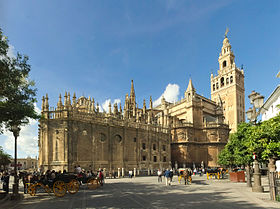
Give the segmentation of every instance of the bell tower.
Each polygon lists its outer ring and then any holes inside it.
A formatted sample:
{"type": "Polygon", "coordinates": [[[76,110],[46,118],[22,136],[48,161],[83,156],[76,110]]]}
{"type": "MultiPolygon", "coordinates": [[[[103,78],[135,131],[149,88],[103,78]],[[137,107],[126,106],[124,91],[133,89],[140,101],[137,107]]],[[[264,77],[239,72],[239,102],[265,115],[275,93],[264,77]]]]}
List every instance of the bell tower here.
{"type": "Polygon", "coordinates": [[[223,45],[221,49],[218,60],[219,64],[218,75],[214,76],[211,72],[211,99],[217,103],[221,100],[222,102],[225,119],[225,122],[229,124],[229,128],[231,129],[231,133],[236,132],[237,128],[237,125],[241,122],[245,121],[245,99],[244,76],[244,70],[236,67],[234,54],[231,48],[231,45],[227,36],[228,30],[227,28],[225,35],[225,37],[223,41],[223,45]]]}

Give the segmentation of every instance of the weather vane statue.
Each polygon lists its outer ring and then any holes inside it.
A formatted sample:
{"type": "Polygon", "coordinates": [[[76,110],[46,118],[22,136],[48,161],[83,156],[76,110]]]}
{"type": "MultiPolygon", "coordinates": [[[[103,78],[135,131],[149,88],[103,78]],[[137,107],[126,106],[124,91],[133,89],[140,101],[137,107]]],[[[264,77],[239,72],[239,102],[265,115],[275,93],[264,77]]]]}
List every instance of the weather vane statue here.
{"type": "Polygon", "coordinates": [[[226,28],[225,37],[226,39],[227,37],[227,33],[228,35],[229,30],[230,29],[226,28]]]}

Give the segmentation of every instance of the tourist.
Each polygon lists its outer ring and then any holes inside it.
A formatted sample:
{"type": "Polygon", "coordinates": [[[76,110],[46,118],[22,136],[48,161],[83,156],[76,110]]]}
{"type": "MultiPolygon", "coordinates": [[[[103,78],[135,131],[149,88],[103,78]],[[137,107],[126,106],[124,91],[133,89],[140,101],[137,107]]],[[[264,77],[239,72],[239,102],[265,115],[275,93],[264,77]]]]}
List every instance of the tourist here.
{"type": "Polygon", "coordinates": [[[133,174],[133,171],[131,169],[129,172],[129,178],[132,178],[133,174]]]}
{"type": "Polygon", "coordinates": [[[1,179],[3,183],[3,189],[8,195],[9,191],[9,180],[10,176],[9,175],[5,170],[1,178],[1,179]]]}
{"type": "Polygon", "coordinates": [[[172,182],[173,176],[173,170],[171,168],[170,173],[170,182],[172,182]]]}
{"type": "Polygon", "coordinates": [[[158,177],[158,182],[162,182],[162,171],[159,169],[157,173],[158,177]]]}
{"type": "Polygon", "coordinates": [[[166,186],[171,185],[170,178],[170,173],[169,169],[167,169],[164,174],[166,182],[166,186]]]}

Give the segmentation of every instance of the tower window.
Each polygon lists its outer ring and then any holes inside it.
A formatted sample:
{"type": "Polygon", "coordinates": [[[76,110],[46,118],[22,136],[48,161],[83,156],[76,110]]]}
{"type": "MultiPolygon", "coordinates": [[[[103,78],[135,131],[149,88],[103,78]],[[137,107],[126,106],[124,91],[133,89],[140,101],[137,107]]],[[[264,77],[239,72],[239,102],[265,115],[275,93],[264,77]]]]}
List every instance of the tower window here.
{"type": "Polygon", "coordinates": [[[142,143],[142,149],[145,150],[146,148],[146,147],[145,143],[142,143]]]}
{"type": "Polygon", "coordinates": [[[223,63],[223,67],[226,67],[227,66],[227,62],[225,60],[223,63]]]}
{"type": "Polygon", "coordinates": [[[226,78],[226,83],[228,86],[229,82],[229,78],[226,78]]]}
{"type": "Polygon", "coordinates": [[[154,156],[154,162],[157,162],[157,156],[154,156]]]}
{"type": "Polygon", "coordinates": [[[164,144],[162,148],[163,148],[163,151],[166,151],[166,146],[164,144]]]}
{"type": "Polygon", "coordinates": [[[163,157],[163,162],[166,162],[166,156],[163,157]]]}
{"type": "Polygon", "coordinates": [[[153,144],[153,150],[156,150],[156,144],[153,144]]]}
{"type": "Polygon", "coordinates": [[[233,83],[233,76],[230,76],[230,83],[233,83]]]}
{"type": "Polygon", "coordinates": [[[218,91],[219,87],[219,84],[217,82],[216,84],[216,88],[218,91]]]}
{"type": "Polygon", "coordinates": [[[142,156],[142,161],[146,161],[146,156],[142,156]]]}
{"type": "Polygon", "coordinates": [[[220,81],[221,83],[221,87],[225,86],[224,85],[224,77],[222,77],[220,81]]]}
{"type": "Polygon", "coordinates": [[[215,91],[215,84],[213,84],[213,91],[215,91]]]}

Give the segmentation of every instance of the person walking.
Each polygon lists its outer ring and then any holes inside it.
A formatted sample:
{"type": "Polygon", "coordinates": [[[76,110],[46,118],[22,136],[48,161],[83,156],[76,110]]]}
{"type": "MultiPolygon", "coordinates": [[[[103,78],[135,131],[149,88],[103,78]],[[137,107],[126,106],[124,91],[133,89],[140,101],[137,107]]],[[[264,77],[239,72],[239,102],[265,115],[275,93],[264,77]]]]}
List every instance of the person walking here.
{"type": "Polygon", "coordinates": [[[171,185],[170,178],[170,173],[169,169],[167,169],[164,174],[166,182],[166,186],[171,185]]]}
{"type": "Polygon", "coordinates": [[[3,174],[3,177],[2,175],[1,179],[3,183],[3,189],[8,195],[9,191],[9,178],[10,178],[9,174],[5,171],[3,174]]]}
{"type": "Polygon", "coordinates": [[[159,169],[157,173],[158,177],[158,182],[162,182],[162,171],[159,169]]]}

